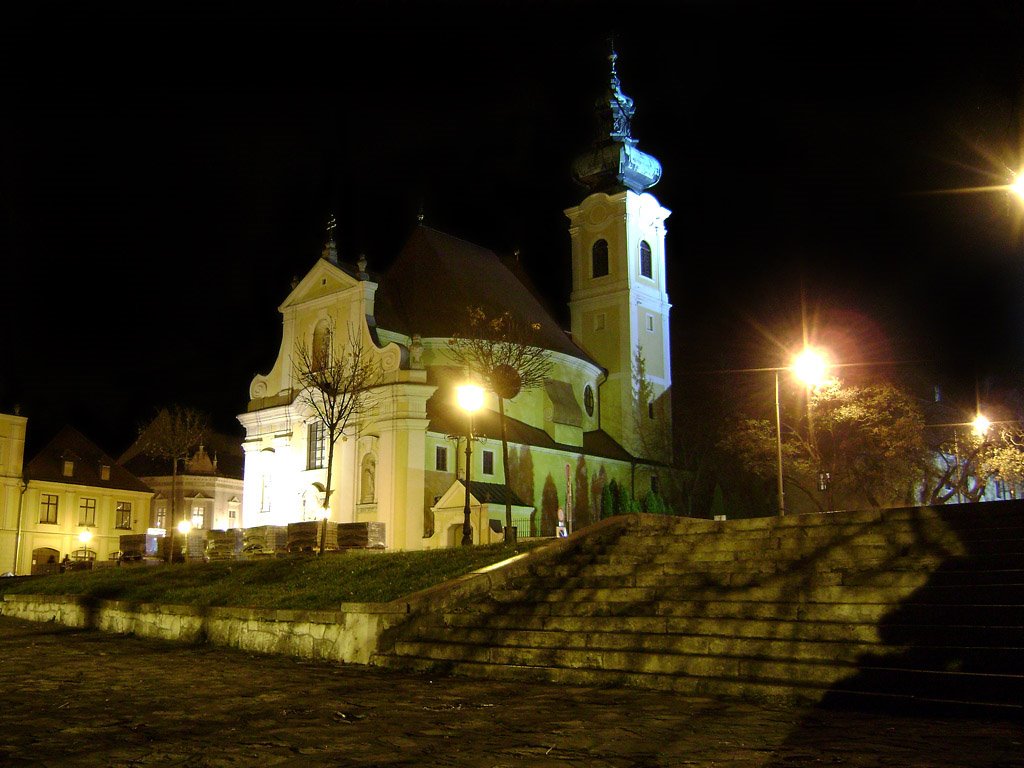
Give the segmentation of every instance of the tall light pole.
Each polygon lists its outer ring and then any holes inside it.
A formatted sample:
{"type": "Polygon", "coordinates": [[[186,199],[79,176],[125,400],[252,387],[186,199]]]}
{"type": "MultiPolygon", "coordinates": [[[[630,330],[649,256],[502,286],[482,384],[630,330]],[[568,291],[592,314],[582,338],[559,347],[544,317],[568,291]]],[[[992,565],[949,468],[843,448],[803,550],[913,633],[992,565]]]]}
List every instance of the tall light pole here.
{"type": "MultiPolygon", "coordinates": [[[[794,359],[790,367],[773,369],[775,376],[776,445],[777,451],[777,492],[780,517],[785,515],[785,507],[782,460],[781,415],[779,391],[780,387],[780,371],[789,370],[793,372],[797,378],[805,384],[809,394],[811,389],[824,383],[828,366],[826,355],[821,350],[806,346],[794,359]]],[[[810,401],[808,396],[808,418],[810,423],[810,401]]]]}
{"type": "Polygon", "coordinates": [[[484,393],[481,387],[471,383],[458,386],[456,392],[458,405],[467,413],[467,427],[465,481],[465,495],[463,533],[461,542],[461,546],[469,546],[473,544],[470,506],[471,458],[472,452],[471,447],[473,436],[473,414],[482,407],[484,393]]]}

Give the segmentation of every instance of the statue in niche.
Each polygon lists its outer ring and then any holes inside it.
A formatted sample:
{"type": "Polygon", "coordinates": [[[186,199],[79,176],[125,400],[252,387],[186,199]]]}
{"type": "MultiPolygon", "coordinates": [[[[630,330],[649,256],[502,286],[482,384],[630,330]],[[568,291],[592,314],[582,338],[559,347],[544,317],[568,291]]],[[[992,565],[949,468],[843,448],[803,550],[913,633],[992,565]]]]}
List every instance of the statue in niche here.
{"type": "Polygon", "coordinates": [[[410,367],[413,369],[423,369],[423,364],[422,360],[423,352],[423,347],[420,334],[413,334],[409,348],[410,367]]]}
{"type": "Polygon", "coordinates": [[[360,498],[360,503],[366,504],[375,502],[375,476],[376,462],[373,454],[366,454],[362,460],[361,471],[360,498]]]}

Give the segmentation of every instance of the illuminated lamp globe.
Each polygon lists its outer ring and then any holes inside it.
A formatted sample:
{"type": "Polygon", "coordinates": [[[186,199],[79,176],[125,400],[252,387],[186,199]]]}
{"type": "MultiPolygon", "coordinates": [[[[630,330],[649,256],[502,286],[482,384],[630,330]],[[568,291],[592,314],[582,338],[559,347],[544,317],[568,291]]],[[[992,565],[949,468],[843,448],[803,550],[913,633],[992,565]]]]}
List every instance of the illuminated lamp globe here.
{"type": "Polygon", "coordinates": [[[795,358],[792,367],[797,378],[809,386],[819,386],[826,381],[825,374],[828,366],[824,355],[820,351],[813,348],[807,347],[795,358]]]}
{"type": "Polygon", "coordinates": [[[979,413],[972,422],[973,431],[976,436],[983,437],[988,431],[991,423],[987,417],[979,413]]]}
{"type": "Polygon", "coordinates": [[[479,410],[483,406],[484,393],[483,389],[477,385],[471,384],[457,386],[456,394],[457,402],[460,408],[469,413],[473,413],[479,410]]]}
{"type": "Polygon", "coordinates": [[[88,529],[83,529],[78,535],[79,542],[83,545],[88,545],[91,540],[93,536],[92,532],[88,529]]]}
{"type": "Polygon", "coordinates": [[[177,528],[178,532],[183,535],[187,535],[191,532],[192,528],[192,524],[187,520],[183,520],[178,523],[177,528]]]}
{"type": "Polygon", "coordinates": [[[1024,168],[1022,171],[1016,174],[1013,183],[1009,185],[1009,190],[1018,197],[1021,202],[1024,202],[1024,168]]]}

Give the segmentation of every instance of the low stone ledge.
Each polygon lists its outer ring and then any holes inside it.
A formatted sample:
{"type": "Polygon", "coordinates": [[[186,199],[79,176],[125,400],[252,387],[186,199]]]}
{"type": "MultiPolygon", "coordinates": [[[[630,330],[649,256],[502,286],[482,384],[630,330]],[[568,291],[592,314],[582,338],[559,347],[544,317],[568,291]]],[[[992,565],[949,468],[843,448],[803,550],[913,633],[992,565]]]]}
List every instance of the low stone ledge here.
{"type": "Polygon", "coordinates": [[[54,621],[69,626],[190,643],[203,642],[255,652],[282,654],[305,658],[368,664],[383,632],[408,618],[406,607],[389,604],[346,604],[341,611],[313,611],[218,607],[197,607],[96,599],[72,595],[6,595],[0,603],[0,614],[32,621],[54,621]]]}

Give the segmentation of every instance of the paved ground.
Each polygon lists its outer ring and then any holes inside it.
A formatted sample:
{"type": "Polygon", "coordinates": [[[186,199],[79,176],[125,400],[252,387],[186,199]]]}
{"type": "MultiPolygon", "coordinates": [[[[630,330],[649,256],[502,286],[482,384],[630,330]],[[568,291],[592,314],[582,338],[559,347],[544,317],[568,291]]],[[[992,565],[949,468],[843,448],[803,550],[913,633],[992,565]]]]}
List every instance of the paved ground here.
{"type": "Polygon", "coordinates": [[[1018,721],[913,717],[760,706],[685,698],[657,692],[586,687],[511,684],[405,675],[371,668],[307,662],[206,647],[183,646],[0,617],[0,766],[438,766],[507,767],[518,766],[713,766],[717,768],[814,766],[995,767],[1024,766],[1024,725],[1018,721]]]}

